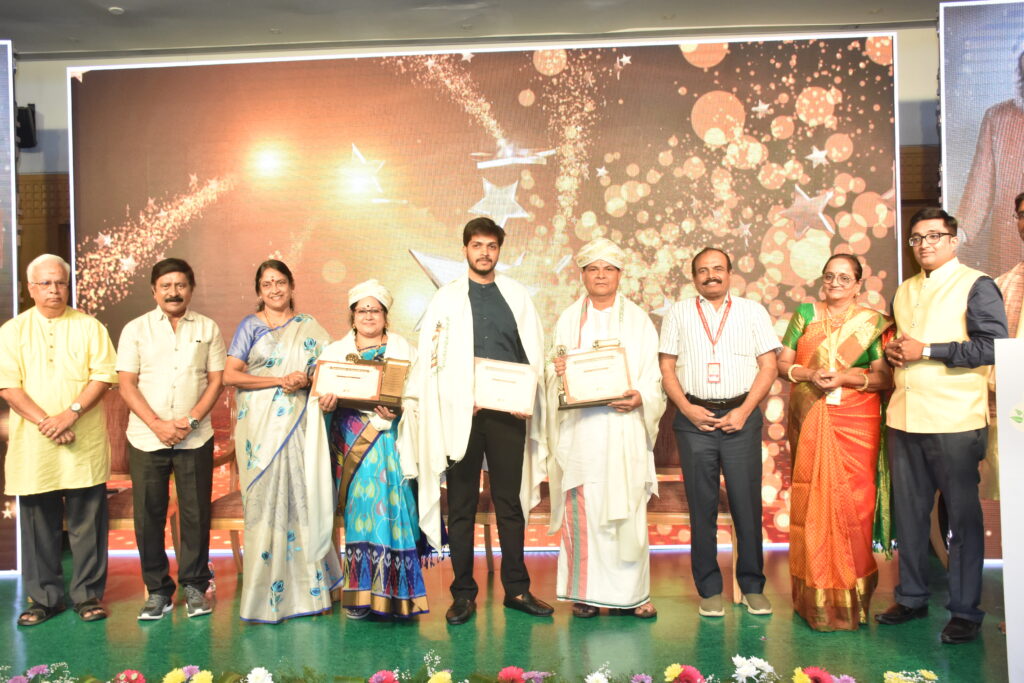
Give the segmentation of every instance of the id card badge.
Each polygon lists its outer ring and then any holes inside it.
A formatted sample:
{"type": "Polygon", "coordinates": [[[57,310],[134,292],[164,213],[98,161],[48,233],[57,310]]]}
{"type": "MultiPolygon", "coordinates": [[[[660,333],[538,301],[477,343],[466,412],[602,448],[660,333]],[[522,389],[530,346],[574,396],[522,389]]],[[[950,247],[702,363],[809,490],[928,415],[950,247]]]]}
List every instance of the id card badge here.
{"type": "Polygon", "coordinates": [[[837,387],[826,394],[826,405],[840,405],[842,398],[842,387],[837,387]]]}
{"type": "Polygon", "coordinates": [[[707,383],[721,383],[721,364],[718,362],[707,362],[707,383]]]}

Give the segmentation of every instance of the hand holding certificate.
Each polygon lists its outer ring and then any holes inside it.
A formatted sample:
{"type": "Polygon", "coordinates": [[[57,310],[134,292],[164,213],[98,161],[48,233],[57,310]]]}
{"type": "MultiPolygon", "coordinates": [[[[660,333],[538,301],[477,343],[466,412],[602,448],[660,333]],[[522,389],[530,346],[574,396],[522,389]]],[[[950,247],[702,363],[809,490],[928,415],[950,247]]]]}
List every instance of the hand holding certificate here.
{"type": "Polygon", "coordinates": [[[514,363],[478,357],[474,359],[475,363],[475,378],[474,403],[479,408],[532,416],[536,394],[537,377],[533,367],[528,364],[514,363]]]}
{"type": "Polygon", "coordinates": [[[400,406],[405,379],[410,363],[404,360],[387,359],[383,362],[364,361],[360,362],[318,361],[313,380],[312,396],[331,394],[337,396],[340,404],[363,409],[371,409],[378,405],[396,408],[400,406]]]}
{"type": "Polygon", "coordinates": [[[563,389],[559,397],[559,410],[566,409],[607,405],[620,399],[628,392],[632,390],[624,348],[618,346],[590,351],[571,353],[564,356],[566,370],[562,376],[563,389]]]}

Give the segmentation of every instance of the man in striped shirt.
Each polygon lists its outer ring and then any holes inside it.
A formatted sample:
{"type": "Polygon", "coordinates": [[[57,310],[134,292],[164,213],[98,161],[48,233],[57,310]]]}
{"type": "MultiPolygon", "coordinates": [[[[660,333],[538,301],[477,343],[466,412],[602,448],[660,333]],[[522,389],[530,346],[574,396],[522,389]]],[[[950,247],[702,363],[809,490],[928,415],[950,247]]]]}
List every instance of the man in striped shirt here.
{"type": "Polygon", "coordinates": [[[699,614],[708,617],[724,617],[723,580],[717,562],[717,519],[720,472],[724,473],[729,504],[737,535],[736,579],[743,594],[742,602],[751,614],[770,615],[773,607],[763,593],[765,581],[762,555],[761,441],[763,418],[759,406],[776,377],[776,353],[781,347],[764,306],[730,294],[731,259],[717,248],[705,248],[693,258],[691,269],[698,296],[674,304],[662,325],[659,358],[665,392],[678,409],[673,425],[683,473],[691,523],[692,572],[700,598],[699,614]]]}

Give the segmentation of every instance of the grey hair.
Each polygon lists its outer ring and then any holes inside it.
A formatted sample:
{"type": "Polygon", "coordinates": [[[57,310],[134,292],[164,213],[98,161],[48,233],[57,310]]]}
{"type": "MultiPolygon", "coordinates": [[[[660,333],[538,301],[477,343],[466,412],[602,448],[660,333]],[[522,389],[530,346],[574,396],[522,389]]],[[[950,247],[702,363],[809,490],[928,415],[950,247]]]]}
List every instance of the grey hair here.
{"type": "Polygon", "coordinates": [[[32,280],[32,272],[41,265],[48,262],[56,262],[60,264],[64,270],[66,276],[70,281],[71,271],[71,267],[64,259],[59,256],[52,254],[42,254],[31,261],[26,268],[27,279],[32,280]]]}

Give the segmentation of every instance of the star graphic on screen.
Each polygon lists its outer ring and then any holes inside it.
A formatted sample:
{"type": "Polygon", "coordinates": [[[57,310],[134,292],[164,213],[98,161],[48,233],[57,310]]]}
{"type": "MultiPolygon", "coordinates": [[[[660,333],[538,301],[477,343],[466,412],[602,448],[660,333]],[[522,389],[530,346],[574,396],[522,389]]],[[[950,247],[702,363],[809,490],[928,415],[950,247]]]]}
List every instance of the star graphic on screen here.
{"type": "Polygon", "coordinates": [[[471,52],[466,51],[460,53],[461,61],[471,62],[475,55],[471,52]]]}
{"type": "Polygon", "coordinates": [[[378,194],[383,194],[383,189],[380,184],[377,175],[383,166],[385,162],[381,160],[368,161],[353,142],[352,145],[352,158],[350,164],[343,172],[348,180],[349,189],[356,193],[364,193],[372,188],[378,194]]]}
{"type": "Polygon", "coordinates": [[[96,243],[97,247],[102,248],[110,246],[112,241],[112,237],[104,233],[98,233],[96,237],[92,239],[96,243]]]}
{"type": "Polygon", "coordinates": [[[810,160],[813,164],[813,168],[816,168],[820,165],[829,163],[827,156],[827,150],[819,149],[814,145],[812,145],[812,153],[806,156],[805,159],[810,160]]]}
{"type": "Polygon", "coordinates": [[[510,218],[523,218],[529,215],[516,201],[515,196],[518,186],[518,180],[509,185],[501,186],[493,184],[486,179],[482,179],[485,196],[468,211],[473,214],[488,216],[503,228],[510,218]]]}
{"type": "Polygon", "coordinates": [[[794,229],[794,236],[799,239],[803,237],[809,229],[817,227],[822,229],[831,234],[836,233],[822,212],[834,193],[830,190],[812,198],[807,195],[801,187],[797,186],[793,194],[793,203],[778,214],[792,221],[794,229]]]}
{"type": "Polygon", "coordinates": [[[751,108],[752,112],[754,112],[760,119],[769,112],[769,105],[760,100],[759,100],[757,105],[751,108]]]}
{"type": "Polygon", "coordinates": [[[121,268],[124,271],[130,273],[134,272],[138,264],[134,257],[128,256],[130,257],[120,258],[119,260],[121,268]]]}
{"type": "Polygon", "coordinates": [[[749,246],[749,241],[751,237],[751,230],[752,224],[740,220],[738,224],[737,233],[739,236],[743,238],[745,245],[749,246]]]}
{"type": "Polygon", "coordinates": [[[604,177],[608,175],[608,170],[603,166],[596,169],[596,173],[597,177],[604,177]]]}
{"type": "Polygon", "coordinates": [[[631,64],[631,55],[621,55],[617,60],[620,65],[625,66],[631,64]]]}

